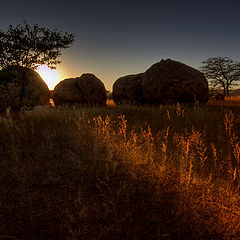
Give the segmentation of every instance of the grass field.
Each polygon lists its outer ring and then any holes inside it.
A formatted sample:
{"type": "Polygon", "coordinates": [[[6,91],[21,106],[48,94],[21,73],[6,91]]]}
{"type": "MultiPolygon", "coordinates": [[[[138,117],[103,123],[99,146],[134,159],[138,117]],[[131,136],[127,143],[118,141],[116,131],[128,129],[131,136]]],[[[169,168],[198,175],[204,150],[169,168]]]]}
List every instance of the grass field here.
{"type": "Polygon", "coordinates": [[[224,102],[209,103],[205,106],[188,107],[179,105],[152,107],[116,106],[112,105],[105,108],[78,108],[80,109],[42,107],[14,116],[8,111],[0,116],[0,239],[42,240],[89,239],[132,239],[240,239],[240,206],[239,185],[240,163],[240,100],[235,97],[224,102]]]}

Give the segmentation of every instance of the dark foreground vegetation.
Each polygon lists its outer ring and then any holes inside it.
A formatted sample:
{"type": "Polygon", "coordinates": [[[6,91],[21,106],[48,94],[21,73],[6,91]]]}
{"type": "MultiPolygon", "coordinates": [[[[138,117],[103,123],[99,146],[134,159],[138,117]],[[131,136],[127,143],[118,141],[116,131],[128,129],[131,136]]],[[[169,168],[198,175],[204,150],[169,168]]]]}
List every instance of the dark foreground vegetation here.
{"type": "Polygon", "coordinates": [[[128,107],[81,108],[77,109],[41,107],[15,116],[8,111],[0,116],[0,239],[44,240],[87,239],[181,239],[240,239],[240,202],[239,191],[240,145],[239,135],[240,125],[240,109],[236,107],[219,106],[211,105],[191,108],[178,105],[154,107],[128,107]]]}

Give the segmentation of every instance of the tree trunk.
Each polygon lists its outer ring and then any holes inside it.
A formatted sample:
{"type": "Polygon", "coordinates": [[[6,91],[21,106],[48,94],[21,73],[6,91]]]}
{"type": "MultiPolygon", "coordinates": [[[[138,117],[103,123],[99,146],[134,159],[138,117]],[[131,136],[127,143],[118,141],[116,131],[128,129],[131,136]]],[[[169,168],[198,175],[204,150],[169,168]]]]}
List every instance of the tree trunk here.
{"type": "Polygon", "coordinates": [[[225,97],[226,95],[226,88],[227,87],[223,86],[223,90],[224,92],[223,93],[225,97]]]}
{"type": "Polygon", "coordinates": [[[229,88],[227,86],[227,96],[229,96],[229,88]]]}
{"type": "Polygon", "coordinates": [[[229,88],[230,84],[228,80],[227,79],[226,88],[226,93],[228,97],[229,95],[229,88]]]}

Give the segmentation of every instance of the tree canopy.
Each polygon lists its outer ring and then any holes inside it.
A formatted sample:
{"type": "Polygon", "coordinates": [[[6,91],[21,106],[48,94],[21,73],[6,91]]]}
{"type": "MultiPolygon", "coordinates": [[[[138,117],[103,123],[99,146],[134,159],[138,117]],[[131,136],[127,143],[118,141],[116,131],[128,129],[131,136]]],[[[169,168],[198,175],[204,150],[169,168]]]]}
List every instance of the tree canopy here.
{"type": "Polygon", "coordinates": [[[36,69],[40,65],[47,64],[51,69],[55,68],[57,63],[62,62],[58,60],[62,53],[61,50],[69,47],[73,42],[74,38],[74,34],[63,33],[57,29],[53,30],[48,29],[41,27],[37,24],[30,26],[25,20],[22,25],[18,25],[14,28],[11,24],[6,32],[0,31],[0,69],[13,65],[21,66],[27,68],[36,69]]]}
{"type": "Polygon", "coordinates": [[[0,31],[0,101],[0,109],[5,110],[8,106],[17,111],[21,109],[25,106],[33,107],[41,102],[41,98],[46,95],[46,99],[49,99],[49,94],[48,89],[41,87],[41,83],[39,83],[37,76],[34,75],[34,70],[40,65],[45,64],[51,68],[56,68],[56,65],[62,61],[58,60],[62,53],[62,49],[68,48],[73,42],[74,38],[74,34],[63,33],[57,29],[53,30],[48,29],[35,24],[32,26],[28,24],[25,20],[22,25],[18,25],[14,28],[11,24],[6,32],[0,31]]]}
{"type": "Polygon", "coordinates": [[[229,96],[229,91],[231,87],[236,86],[237,86],[239,81],[240,81],[240,63],[231,59],[232,58],[226,57],[211,57],[202,62],[203,66],[201,66],[201,70],[209,81],[213,88],[220,87],[223,91],[225,97],[225,95],[229,96]]]}

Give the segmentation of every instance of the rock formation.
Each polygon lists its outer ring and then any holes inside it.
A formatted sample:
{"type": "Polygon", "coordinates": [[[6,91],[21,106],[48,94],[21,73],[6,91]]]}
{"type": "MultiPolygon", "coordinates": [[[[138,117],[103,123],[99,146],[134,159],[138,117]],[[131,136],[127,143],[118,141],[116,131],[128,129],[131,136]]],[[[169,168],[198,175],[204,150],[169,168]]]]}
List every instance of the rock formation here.
{"type": "Polygon", "coordinates": [[[135,105],[143,104],[145,100],[144,100],[142,88],[143,73],[140,73],[140,74],[124,76],[116,80],[113,86],[113,91],[112,93],[114,102],[118,105],[119,104],[125,104],[123,103],[130,104],[137,104],[135,105]]]}
{"type": "Polygon", "coordinates": [[[12,66],[7,68],[0,71],[0,111],[4,111],[7,107],[11,107],[14,110],[19,110],[23,107],[32,107],[38,105],[45,104],[49,103],[49,91],[48,87],[38,73],[30,69],[28,69],[18,66],[12,66]]]}
{"type": "Polygon", "coordinates": [[[104,85],[101,80],[98,79],[95,75],[91,74],[87,73],[89,74],[83,74],[79,77],[66,79],[62,81],[58,84],[56,86],[54,89],[53,95],[53,99],[55,106],[62,105],[66,105],[64,104],[71,105],[79,104],[83,105],[85,104],[88,105],[106,105],[107,95],[106,96],[106,91],[104,85]]]}
{"type": "Polygon", "coordinates": [[[209,95],[208,87],[208,83],[204,75],[199,71],[191,67],[179,62],[168,59],[167,60],[163,60],[153,65],[144,73],[143,86],[143,93],[147,103],[150,104],[154,104],[177,103],[175,102],[184,103],[193,103],[197,100],[201,103],[207,102],[209,95]]]}

